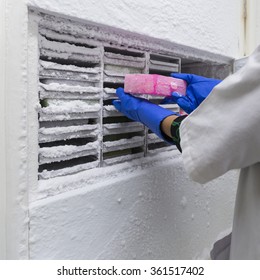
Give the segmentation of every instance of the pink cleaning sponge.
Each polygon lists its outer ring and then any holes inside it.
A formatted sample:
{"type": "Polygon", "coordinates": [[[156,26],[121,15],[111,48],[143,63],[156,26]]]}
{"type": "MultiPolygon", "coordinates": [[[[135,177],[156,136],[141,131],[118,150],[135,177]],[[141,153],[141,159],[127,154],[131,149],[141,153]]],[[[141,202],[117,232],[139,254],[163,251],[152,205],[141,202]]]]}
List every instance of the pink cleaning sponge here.
{"type": "Polygon", "coordinates": [[[135,94],[145,94],[161,96],[170,96],[172,92],[176,91],[184,96],[186,93],[186,88],[187,84],[185,80],[154,74],[126,74],[124,84],[124,91],[128,93],[135,94]]]}

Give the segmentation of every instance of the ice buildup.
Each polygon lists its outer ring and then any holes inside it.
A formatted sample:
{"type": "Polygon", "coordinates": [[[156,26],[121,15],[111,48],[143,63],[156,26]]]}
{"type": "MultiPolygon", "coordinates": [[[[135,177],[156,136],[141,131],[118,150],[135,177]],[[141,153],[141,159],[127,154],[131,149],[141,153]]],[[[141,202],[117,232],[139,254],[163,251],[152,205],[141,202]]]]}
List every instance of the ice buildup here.
{"type": "Polygon", "coordinates": [[[184,96],[186,93],[186,88],[187,84],[184,80],[171,77],[164,76],[155,74],[126,74],[124,84],[124,91],[128,93],[135,94],[145,94],[161,96],[170,96],[172,92],[176,91],[184,96]]]}

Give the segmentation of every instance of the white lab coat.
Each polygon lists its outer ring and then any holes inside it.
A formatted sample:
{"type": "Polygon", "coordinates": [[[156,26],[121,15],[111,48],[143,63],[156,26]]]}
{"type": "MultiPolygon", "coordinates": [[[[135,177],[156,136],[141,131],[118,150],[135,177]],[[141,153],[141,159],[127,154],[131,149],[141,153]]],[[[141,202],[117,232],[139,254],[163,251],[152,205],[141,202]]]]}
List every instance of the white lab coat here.
{"type": "Polygon", "coordinates": [[[249,58],[245,66],[236,73],[228,77],[222,82],[214,88],[206,100],[182,122],[180,130],[182,153],[185,168],[192,179],[197,182],[204,183],[218,177],[232,169],[241,169],[237,193],[233,224],[231,243],[230,249],[227,250],[230,238],[225,239],[223,248],[225,252],[218,252],[216,258],[245,259],[260,259],[260,45],[249,58]]]}

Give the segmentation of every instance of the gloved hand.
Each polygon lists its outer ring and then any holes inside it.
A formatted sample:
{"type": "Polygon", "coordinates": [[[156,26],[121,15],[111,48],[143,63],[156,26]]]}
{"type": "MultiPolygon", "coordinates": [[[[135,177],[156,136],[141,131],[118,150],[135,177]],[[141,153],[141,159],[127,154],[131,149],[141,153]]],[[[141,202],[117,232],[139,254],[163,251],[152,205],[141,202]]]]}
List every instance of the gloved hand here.
{"type": "Polygon", "coordinates": [[[162,104],[171,103],[176,103],[185,111],[189,114],[198,107],[201,103],[209,94],[215,86],[221,82],[221,80],[213,79],[200,76],[192,74],[176,73],[172,73],[171,76],[177,78],[185,80],[187,84],[186,96],[182,96],[177,92],[173,92],[171,96],[167,97],[163,100],[162,104]]]}
{"type": "Polygon", "coordinates": [[[116,91],[117,97],[118,95],[119,100],[113,100],[113,104],[117,110],[121,112],[129,118],[135,121],[141,122],[161,138],[166,141],[168,141],[166,136],[162,132],[160,128],[161,122],[167,117],[171,115],[179,115],[179,114],[166,109],[152,103],[145,99],[135,97],[127,93],[125,93],[123,88],[118,88],[116,91]]]}

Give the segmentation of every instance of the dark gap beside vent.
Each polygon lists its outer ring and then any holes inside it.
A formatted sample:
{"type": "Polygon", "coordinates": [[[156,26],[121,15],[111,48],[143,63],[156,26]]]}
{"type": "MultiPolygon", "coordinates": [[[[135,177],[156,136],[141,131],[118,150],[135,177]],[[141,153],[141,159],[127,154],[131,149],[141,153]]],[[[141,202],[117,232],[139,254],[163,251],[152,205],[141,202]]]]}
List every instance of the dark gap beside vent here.
{"type": "Polygon", "coordinates": [[[128,118],[124,116],[120,116],[118,117],[107,117],[103,119],[103,124],[119,123],[130,122],[134,122],[128,118]]]}
{"type": "Polygon", "coordinates": [[[136,52],[129,50],[115,48],[109,47],[104,47],[105,52],[116,53],[114,54],[119,54],[127,56],[136,57],[144,57],[144,54],[142,53],[136,52]]]}
{"type": "Polygon", "coordinates": [[[149,102],[159,105],[160,105],[163,99],[164,99],[163,95],[162,97],[154,98],[149,98],[149,102]]]}
{"type": "Polygon", "coordinates": [[[113,105],[113,100],[116,98],[112,99],[108,99],[103,101],[103,105],[105,106],[109,105],[113,105]]]}
{"type": "Polygon", "coordinates": [[[177,71],[174,71],[176,69],[173,68],[173,71],[170,71],[161,70],[157,69],[159,70],[153,69],[149,69],[149,74],[157,74],[165,76],[170,76],[170,74],[175,72],[177,71]]]}
{"type": "MultiPolygon", "coordinates": [[[[38,99],[40,100],[40,104],[41,108],[43,108],[48,107],[48,103],[47,99],[38,99]]],[[[40,98],[40,97],[39,96],[39,98],[40,98]]]]}
{"type": "Polygon", "coordinates": [[[124,87],[124,83],[118,83],[104,82],[104,86],[102,87],[107,88],[117,89],[119,87],[124,87]]]}
{"type": "Polygon", "coordinates": [[[97,124],[97,119],[77,119],[79,120],[75,120],[59,121],[41,121],[40,124],[40,128],[61,127],[73,126],[90,125],[97,124]]]}
{"type": "Polygon", "coordinates": [[[95,138],[90,138],[84,138],[70,139],[58,141],[42,143],[38,144],[40,145],[40,148],[47,147],[61,146],[68,145],[80,146],[85,145],[96,140],[95,138]]]}
{"type": "Polygon", "coordinates": [[[72,167],[78,165],[86,163],[89,163],[97,160],[97,157],[92,155],[91,156],[87,156],[64,161],[58,162],[54,162],[52,163],[39,165],[39,170],[38,168],[39,173],[43,172],[45,170],[49,171],[72,167]]]}
{"type": "Polygon", "coordinates": [[[104,155],[103,156],[104,160],[117,157],[131,155],[131,154],[135,154],[144,152],[143,148],[141,147],[134,147],[136,148],[131,148],[123,150],[121,150],[110,152],[104,153],[104,155]]]}
{"type": "Polygon", "coordinates": [[[169,146],[171,146],[171,145],[165,142],[158,142],[160,143],[156,143],[148,144],[148,149],[151,150],[157,149],[169,146]]]}
{"type": "Polygon", "coordinates": [[[127,133],[117,134],[107,135],[103,137],[104,142],[111,141],[115,141],[123,139],[129,139],[136,136],[143,136],[144,133],[142,132],[131,132],[127,133]]]}

